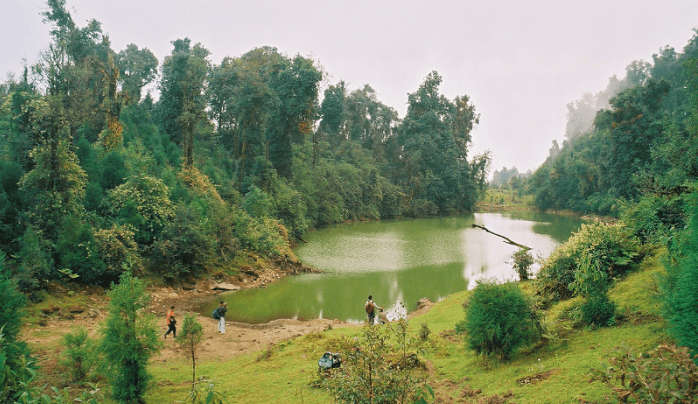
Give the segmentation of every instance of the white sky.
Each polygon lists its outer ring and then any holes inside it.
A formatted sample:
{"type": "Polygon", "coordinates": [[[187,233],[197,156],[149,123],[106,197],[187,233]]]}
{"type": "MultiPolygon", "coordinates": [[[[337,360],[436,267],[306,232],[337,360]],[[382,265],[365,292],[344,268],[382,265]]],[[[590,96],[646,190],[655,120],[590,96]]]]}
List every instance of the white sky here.
{"type": "MultiPolygon", "coordinates": [[[[270,45],[289,55],[299,53],[317,60],[328,74],[330,83],[345,79],[352,90],[368,83],[375,89],[381,101],[396,108],[402,117],[406,110],[407,93],[415,90],[430,70],[437,70],[444,77],[442,92],[451,97],[468,93],[481,115],[481,122],[473,134],[473,151],[491,150],[493,157],[492,169],[515,165],[521,171],[536,168],[545,158],[552,139],[563,139],[566,117],[566,104],[585,93],[602,90],[611,74],[622,75],[627,64],[636,59],[651,60],[651,55],[667,44],[681,50],[698,26],[698,0],[544,1],[363,1],[325,1],[119,0],[68,0],[67,5],[77,23],[82,26],[90,17],[101,21],[117,52],[130,42],[151,49],[161,61],[171,50],[170,41],[187,36],[212,51],[212,61],[217,63],[225,56],[237,56],[257,46],[270,45]]],[[[0,0],[0,75],[20,71],[24,57],[31,65],[48,43],[48,27],[42,23],[39,13],[46,8],[44,0],[0,0]]]]}

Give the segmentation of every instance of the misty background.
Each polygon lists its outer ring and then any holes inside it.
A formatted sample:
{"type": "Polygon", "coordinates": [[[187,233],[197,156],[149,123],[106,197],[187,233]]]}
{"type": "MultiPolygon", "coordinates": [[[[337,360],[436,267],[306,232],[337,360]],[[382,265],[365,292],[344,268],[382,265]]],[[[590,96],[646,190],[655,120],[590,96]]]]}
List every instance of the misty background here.
{"type": "MultiPolygon", "coordinates": [[[[317,60],[327,74],[324,86],[345,79],[350,90],[369,84],[376,90],[379,100],[395,108],[402,118],[406,110],[407,93],[415,91],[429,71],[436,70],[444,77],[442,91],[450,98],[464,94],[470,96],[481,115],[480,123],[473,132],[473,152],[492,151],[492,170],[515,165],[521,172],[536,168],[546,157],[552,140],[563,142],[568,104],[588,93],[603,90],[613,74],[622,77],[626,67],[632,60],[647,59],[666,44],[680,51],[698,26],[698,3],[694,0],[655,2],[637,0],[569,2],[552,1],[504,2],[313,1],[262,1],[233,3],[224,1],[123,0],[119,1],[67,0],[67,7],[79,25],[93,18],[101,22],[117,52],[130,43],[151,49],[160,61],[171,52],[171,40],[186,37],[201,43],[212,52],[211,60],[217,64],[224,56],[238,56],[252,48],[264,45],[274,46],[288,55],[299,53],[317,60]]],[[[0,35],[4,38],[0,74],[20,73],[24,59],[32,65],[49,42],[48,28],[39,14],[47,8],[44,0],[3,0],[0,10],[0,35]]]]}

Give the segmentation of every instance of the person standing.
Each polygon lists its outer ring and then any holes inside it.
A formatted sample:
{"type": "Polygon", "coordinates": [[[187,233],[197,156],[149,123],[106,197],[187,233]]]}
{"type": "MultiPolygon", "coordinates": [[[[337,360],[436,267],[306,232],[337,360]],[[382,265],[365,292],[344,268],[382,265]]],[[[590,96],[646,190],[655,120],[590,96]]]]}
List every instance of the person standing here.
{"type": "Polygon", "coordinates": [[[368,318],[368,321],[369,325],[373,325],[375,323],[376,311],[377,310],[383,311],[383,308],[377,305],[372,299],[372,295],[369,295],[367,300],[365,304],[365,310],[367,314],[368,318]]]}
{"type": "Polygon", "coordinates": [[[168,326],[168,330],[167,331],[163,336],[166,340],[167,334],[168,336],[171,332],[176,339],[176,321],[174,311],[174,306],[171,306],[169,311],[167,312],[166,319],[166,325],[168,326]]]}
{"type": "Polygon", "coordinates": [[[219,307],[216,310],[219,322],[218,325],[218,331],[221,335],[225,333],[225,315],[227,311],[227,305],[224,301],[220,301],[219,307]]]}

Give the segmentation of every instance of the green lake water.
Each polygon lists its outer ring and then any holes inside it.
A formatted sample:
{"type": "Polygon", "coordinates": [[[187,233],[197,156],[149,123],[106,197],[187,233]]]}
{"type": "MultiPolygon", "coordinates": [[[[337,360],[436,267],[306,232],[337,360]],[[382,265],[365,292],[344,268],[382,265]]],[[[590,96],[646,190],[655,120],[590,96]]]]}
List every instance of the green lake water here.
{"type": "MultiPolygon", "coordinates": [[[[566,240],[573,231],[577,230],[581,222],[578,218],[531,212],[501,213],[476,213],[468,216],[359,223],[339,225],[312,232],[306,236],[307,243],[301,245],[294,251],[304,263],[325,272],[286,277],[263,288],[251,289],[220,295],[228,304],[227,320],[258,323],[281,318],[311,319],[316,318],[334,318],[349,321],[362,321],[365,316],[363,305],[368,295],[373,295],[375,301],[386,309],[402,301],[409,311],[415,309],[417,300],[425,296],[433,301],[466,288],[473,288],[478,280],[485,279],[501,282],[517,279],[510,260],[517,247],[506,244],[499,238],[482,230],[470,227],[473,223],[482,225],[519,243],[532,247],[534,256],[547,257],[558,244],[566,240]]],[[[211,312],[217,303],[212,302],[202,309],[206,313],[211,312]]]]}

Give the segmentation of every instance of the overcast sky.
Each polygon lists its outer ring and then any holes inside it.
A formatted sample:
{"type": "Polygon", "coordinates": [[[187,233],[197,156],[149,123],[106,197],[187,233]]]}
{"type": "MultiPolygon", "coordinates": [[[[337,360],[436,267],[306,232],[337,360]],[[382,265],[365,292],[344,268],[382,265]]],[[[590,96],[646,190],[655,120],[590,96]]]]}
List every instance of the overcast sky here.
{"type": "MultiPolygon", "coordinates": [[[[430,70],[437,70],[443,77],[442,91],[450,98],[465,94],[470,96],[482,118],[473,135],[473,149],[477,152],[491,150],[493,157],[493,170],[514,165],[523,171],[537,167],[545,158],[552,139],[563,139],[566,117],[566,104],[587,92],[595,92],[604,88],[610,76],[623,74],[626,65],[637,59],[651,60],[651,55],[667,44],[681,50],[698,26],[698,0],[550,1],[376,1],[326,1],[118,0],[67,0],[68,7],[79,26],[93,17],[103,23],[103,30],[110,35],[113,47],[117,52],[130,42],[151,49],[161,61],[171,50],[170,41],[187,36],[212,51],[212,61],[217,63],[225,56],[237,56],[257,46],[270,45],[291,56],[298,53],[314,58],[328,74],[327,83],[346,80],[351,90],[370,83],[383,103],[394,106],[402,117],[406,110],[407,93],[415,90],[430,70]]],[[[48,43],[48,27],[42,23],[39,13],[46,9],[45,0],[0,0],[0,74],[20,71],[23,58],[32,64],[48,43]]]]}

